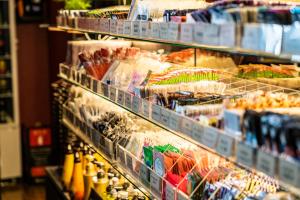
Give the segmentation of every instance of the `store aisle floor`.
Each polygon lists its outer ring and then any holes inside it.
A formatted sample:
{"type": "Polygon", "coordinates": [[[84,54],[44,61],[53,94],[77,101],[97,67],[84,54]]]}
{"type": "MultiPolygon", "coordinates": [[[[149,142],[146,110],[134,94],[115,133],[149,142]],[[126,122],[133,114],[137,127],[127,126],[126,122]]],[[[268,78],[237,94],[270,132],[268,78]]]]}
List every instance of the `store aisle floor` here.
{"type": "Polygon", "coordinates": [[[17,185],[19,186],[9,187],[5,187],[1,189],[1,195],[2,199],[0,200],[45,200],[45,187],[42,185],[17,185]]]}

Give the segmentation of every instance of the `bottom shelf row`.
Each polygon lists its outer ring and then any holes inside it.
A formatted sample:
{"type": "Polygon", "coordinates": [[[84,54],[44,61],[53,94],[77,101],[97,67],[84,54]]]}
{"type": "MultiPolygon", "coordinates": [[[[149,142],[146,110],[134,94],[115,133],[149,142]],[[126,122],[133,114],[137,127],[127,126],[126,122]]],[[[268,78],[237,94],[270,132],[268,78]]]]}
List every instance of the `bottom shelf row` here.
{"type": "MultiPolygon", "coordinates": [[[[286,198],[293,199],[292,195],[283,191],[276,179],[257,173],[255,174],[240,168],[223,158],[211,153],[206,150],[186,142],[182,138],[178,138],[154,127],[150,127],[141,121],[137,122],[133,120],[137,124],[146,126],[142,128],[133,127],[133,132],[143,130],[145,134],[140,133],[136,135],[132,134],[125,136],[120,136],[122,131],[129,132],[125,127],[126,120],[119,116],[106,113],[101,108],[103,115],[101,119],[96,119],[97,124],[85,119],[84,110],[73,110],[65,106],[64,109],[64,120],[65,125],[81,138],[88,138],[88,143],[92,144],[103,153],[111,160],[116,161],[118,166],[137,180],[134,184],[142,190],[141,188],[146,188],[147,192],[144,193],[150,198],[171,200],[180,199],[278,199],[284,196],[286,198]]],[[[109,105],[105,105],[110,111],[114,110],[109,105]]],[[[67,105],[71,107],[72,103],[67,105]]],[[[89,108],[83,108],[87,110],[91,109],[89,108]]],[[[99,114],[95,111],[90,111],[99,114]]]]}

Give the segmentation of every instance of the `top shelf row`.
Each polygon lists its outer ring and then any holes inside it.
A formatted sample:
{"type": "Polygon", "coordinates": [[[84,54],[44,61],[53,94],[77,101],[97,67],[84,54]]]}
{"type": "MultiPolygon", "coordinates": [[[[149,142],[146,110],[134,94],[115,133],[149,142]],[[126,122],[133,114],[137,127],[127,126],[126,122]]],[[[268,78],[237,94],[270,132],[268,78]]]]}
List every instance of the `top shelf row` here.
{"type": "Polygon", "coordinates": [[[193,48],[197,48],[244,56],[255,56],[263,58],[273,59],[288,62],[300,63],[300,51],[298,47],[300,46],[300,37],[295,34],[300,31],[300,26],[297,24],[290,25],[260,24],[244,24],[243,26],[234,24],[226,24],[220,25],[204,23],[198,23],[194,24],[190,23],[160,22],[139,21],[119,20],[103,18],[69,17],[57,16],[57,27],[50,27],[49,30],[56,30],[67,31],[73,33],[87,33],[105,35],[121,38],[159,43],[179,46],[193,48]]]}

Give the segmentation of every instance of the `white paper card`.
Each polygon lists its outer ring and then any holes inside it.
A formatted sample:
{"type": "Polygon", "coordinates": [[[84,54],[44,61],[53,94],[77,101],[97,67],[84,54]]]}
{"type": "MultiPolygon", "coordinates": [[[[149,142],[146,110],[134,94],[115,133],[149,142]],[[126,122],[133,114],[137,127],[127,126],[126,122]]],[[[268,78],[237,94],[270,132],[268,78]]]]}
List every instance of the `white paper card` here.
{"type": "Polygon", "coordinates": [[[132,109],[132,95],[129,93],[125,92],[125,106],[130,109],[132,109]]]}
{"type": "Polygon", "coordinates": [[[194,122],[195,121],[193,121],[190,119],[186,117],[182,117],[181,124],[181,132],[182,132],[188,136],[192,137],[192,130],[194,122]]]}
{"type": "Polygon", "coordinates": [[[116,100],[117,93],[117,89],[115,87],[111,86],[110,85],[109,90],[110,94],[109,97],[111,100],[115,102],[116,100]]]}
{"type": "Polygon", "coordinates": [[[124,105],[125,94],[124,91],[120,90],[118,90],[118,96],[117,103],[121,105],[124,105]]]}
{"type": "Polygon", "coordinates": [[[101,22],[100,26],[100,30],[104,32],[109,32],[110,28],[110,26],[109,28],[110,23],[108,18],[101,18],[100,24],[101,22]]]}
{"type": "Polygon", "coordinates": [[[124,165],[125,165],[126,161],[126,155],[122,147],[121,146],[117,146],[120,148],[118,148],[119,156],[118,156],[120,160],[120,163],[124,165]]]}
{"type": "Polygon", "coordinates": [[[170,112],[169,126],[172,130],[177,131],[179,131],[181,120],[181,116],[174,112],[170,112]]]}
{"type": "Polygon", "coordinates": [[[117,20],[117,34],[124,34],[124,20],[117,20]]]}
{"type": "Polygon", "coordinates": [[[264,152],[265,151],[260,150],[258,151],[257,160],[257,168],[258,170],[263,172],[271,176],[274,176],[275,174],[276,159],[272,154],[264,152]]]}
{"type": "Polygon", "coordinates": [[[219,131],[215,128],[209,127],[205,127],[204,132],[204,134],[202,139],[202,143],[208,147],[214,149],[216,146],[217,140],[219,135],[219,131]]]}
{"type": "Polygon", "coordinates": [[[131,30],[132,22],[127,20],[125,20],[124,23],[124,28],[123,32],[124,30],[124,35],[130,35],[131,34],[131,30]]]}
{"type": "Polygon", "coordinates": [[[149,22],[147,21],[141,21],[140,24],[140,36],[144,38],[150,37],[149,36],[149,31],[150,33],[149,28],[149,22]]]}
{"type": "Polygon", "coordinates": [[[161,111],[161,123],[166,126],[170,125],[169,124],[170,116],[170,111],[169,111],[166,109],[162,108],[161,111]]]}
{"type": "Polygon", "coordinates": [[[170,24],[169,22],[168,33],[168,38],[166,39],[175,41],[179,40],[179,29],[180,25],[179,23],[175,23],[171,22],[170,24]]]}
{"type": "Polygon", "coordinates": [[[150,176],[150,183],[151,191],[154,191],[160,194],[161,194],[162,190],[162,180],[160,176],[159,178],[159,176],[154,173],[156,172],[151,171],[150,176]]]}
{"type": "Polygon", "coordinates": [[[150,27],[151,35],[152,38],[159,38],[160,37],[159,30],[159,23],[155,22],[151,22],[153,23],[150,23],[150,27]]]}
{"type": "Polygon", "coordinates": [[[174,200],[175,198],[176,188],[172,185],[170,183],[166,182],[166,192],[165,196],[166,200],[174,200]]]}
{"type": "Polygon", "coordinates": [[[164,22],[160,22],[162,23],[159,23],[159,25],[160,39],[166,40],[167,38],[168,40],[168,23],[164,22]]]}
{"type": "Polygon", "coordinates": [[[140,36],[140,21],[132,21],[132,26],[131,35],[136,36],[140,36]]]}
{"type": "Polygon", "coordinates": [[[203,139],[202,140],[204,133],[204,129],[203,125],[202,125],[198,123],[193,123],[192,132],[192,138],[198,142],[201,143],[203,139]]]}
{"type": "Polygon", "coordinates": [[[229,136],[225,134],[220,134],[217,145],[217,152],[224,156],[229,157],[233,155],[234,139],[234,138],[229,136]]]}
{"type": "Polygon", "coordinates": [[[205,24],[204,27],[204,31],[205,29],[203,36],[203,43],[209,45],[219,45],[219,26],[215,24],[205,24]]]}
{"type": "Polygon", "coordinates": [[[112,33],[116,34],[117,32],[117,20],[113,19],[110,19],[110,33],[112,33]]]}
{"type": "Polygon", "coordinates": [[[132,171],[133,169],[133,158],[131,157],[132,156],[127,153],[126,156],[126,165],[128,169],[132,171]]]}
{"type": "Polygon", "coordinates": [[[141,98],[137,97],[138,96],[133,96],[132,105],[132,109],[134,112],[139,114],[140,112],[141,102],[141,98]]]}
{"type": "Polygon", "coordinates": [[[141,163],[140,170],[140,179],[144,184],[148,186],[150,183],[150,171],[148,167],[143,163],[141,163]]]}
{"type": "Polygon", "coordinates": [[[150,118],[150,104],[148,100],[143,99],[142,104],[143,109],[142,112],[143,116],[144,116],[148,118],[150,118]]]}
{"type": "Polygon", "coordinates": [[[280,158],[279,163],[279,177],[281,181],[288,183],[295,186],[300,186],[300,183],[296,181],[299,181],[299,176],[300,165],[298,163],[291,161],[289,161],[283,158],[280,158]]]}
{"type": "Polygon", "coordinates": [[[182,23],[181,25],[180,40],[184,42],[193,42],[193,26],[194,28],[193,24],[187,23],[182,23]]]}
{"type": "Polygon", "coordinates": [[[249,167],[253,167],[254,165],[254,149],[248,145],[242,142],[241,142],[237,144],[237,162],[247,166],[249,167]]]}
{"type": "Polygon", "coordinates": [[[220,32],[219,45],[227,47],[234,47],[235,45],[236,28],[234,23],[226,23],[228,24],[224,24],[220,25],[220,32]]]}
{"type": "Polygon", "coordinates": [[[160,122],[161,118],[161,107],[157,105],[153,104],[152,105],[152,119],[158,122],[160,122]]]}

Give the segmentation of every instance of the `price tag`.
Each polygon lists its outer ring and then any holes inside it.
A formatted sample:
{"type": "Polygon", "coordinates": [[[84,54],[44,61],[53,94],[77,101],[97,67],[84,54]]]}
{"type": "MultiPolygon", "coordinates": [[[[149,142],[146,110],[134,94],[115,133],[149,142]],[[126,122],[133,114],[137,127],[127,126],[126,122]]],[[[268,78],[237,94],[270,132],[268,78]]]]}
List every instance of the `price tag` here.
{"type": "Polygon", "coordinates": [[[154,150],[153,153],[153,168],[156,174],[160,176],[161,177],[163,177],[165,173],[165,166],[164,157],[162,153],[154,150]]]}
{"type": "Polygon", "coordinates": [[[86,74],[81,74],[80,84],[83,86],[87,85],[85,84],[86,82],[86,74]]]}
{"type": "Polygon", "coordinates": [[[219,45],[219,26],[215,24],[210,24],[206,23],[204,26],[204,31],[205,29],[203,36],[203,43],[209,45],[219,45]]]}
{"type": "Polygon", "coordinates": [[[109,98],[113,101],[115,102],[116,101],[117,93],[117,89],[115,87],[111,86],[109,88],[110,95],[109,98]]]}
{"type": "Polygon", "coordinates": [[[100,143],[101,137],[100,139],[100,134],[97,130],[93,129],[92,128],[92,133],[94,140],[94,145],[98,148],[100,148],[100,143]]]}
{"type": "Polygon", "coordinates": [[[101,18],[100,24],[101,22],[100,30],[104,32],[109,32],[110,30],[110,25],[109,27],[110,23],[110,19],[106,18],[101,18]]]}
{"type": "Polygon", "coordinates": [[[124,101],[125,95],[124,91],[120,90],[118,90],[118,96],[117,103],[121,105],[124,105],[124,101]]]}
{"type": "Polygon", "coordinates": [[[97,93],[103,95],[104,94],[102,84],[102,82],[98,81],[97,82],[97,93]]]}
{"type": "Polygon", "coordinates": [[[131,156],[131,154],[130,156],[127,152],[126,157],[126,164],[127,168],[131,171],[133,171],[133,161],[131,160],[133,160],[131,156]]]}
{"type": "Polygon", "coordinates": [[[147,38],[149,35],[149,22],[147,21],[141,21],[140,24],[140,36],[144,38],[147,38]]]}
{"type": "Polygon", "coordinates": [[[171,114],[167,109],[161,108],[161,123],[166,126],[169,126],[170,120],[170,116],[171,114]]]}
{"type": "Polygon", "coordinates": [[[160,122],[161,118],[161,107],[157,105],[153,104],[152,105],[152,119],[158,122],[160,122]]]}
{"type": "Polygon", "coordinates": [[[219,154],[220,152],[220,154],[225,156],[228,157],[232,156],[233,152],[234,142],[234,138],[233,138],[229,136],[224,134],[220,134],[219,139],[217,145],[217,149],[216,149],[219,154]]]}
{"type": "Polygon", "coordinates": [[[117,32],[117,20],[113,19],[110,19],[110,33],[112,33],[116,34],[117,32]]]}
{"type": "Polygon", "coordinates": [[[120,156],[118,156],[120,160],[120,163],[123,165],[125,165],[126,161],[126,155],[123,149],[119,144],[118,146],[118,155],[120,156]]]}
{"type": "Polygon", "coordinates": [[[165,196],[166,200],[173,200],[175,199],[175,195],[176,189],[174,186],[167,182],[166,183],[166,192],[165,196]]]}
{"type": "Polygon", "coordinates": [[[299,163],[293,162],[294,161],[289,161],[283,158],[280,158],[279,163],[279,177],[281,181],[288,183],[297,187],[300,186],[300,182],[297,182],[300,180],[299,177],[300,177],[299,173],[300,167],[299,163]]]}
{"type": "Polygon", "coordinates": [[[97,19],[95,19],[94,22],[95,22],[93,27],[89,28],[94,30],[97,31],[101,31],[101,18],[97,19]]]}
{"type": "Polygon", "coordinates": [[[201,143],[203,138],[204,132],[204,128],[201,124],[197,123],[193,123],[192,132],[192,138],[198,142],[200,142],[201,143]]]}
{"type": "Polygon", "coordinates": [[[162,180],[160,176],[159,178],[159,176],[154,173],[156,172],[151,171],[150,176],[150,183],[151,191],[155,191],[157,193],[161,194],[162,190],[162,180]]]}
{"type": "Polygon", "coordinates": [[[145,117],[150,118],[150,108],[149,104],[150,104],[148,100],[143,99],[142,101],[143,103],[142,102],[143,108],[143,109],[142,113],[145,117]]]}
{"type": "Polygon", "coordinates": [[[100,137],[99,146],[102,150],[105,150],[106,149],[105,144],[105,137],[103,135],[99,134],[100,137]]]}
{"type": "Polygon", "coordinates": [[[258,151],[257,160],[257,168],[258,170],[263,172],[267,174],[267,175],[274,176],[275,174],[276,159],[272,154],[265,152],[261,150],[258,151]]]}
{"type": "Polygon", "coordinates": [[[92,79],[92,85],[93,89],[92,87],[93,92],[97,93],[98,91],[98,81],[94,79],[92,79]]]}
{"type": "Polygon", "coordinates": [[[124,23],[124,35],[130,35],[131,34],[131,30],[132,22],[127,20],[125,20],[124,23]]]}
{"type": "Polygon", "coordinates": [[[149,186],[150,182],[150,171],[146,165],[142,163],[141,162],[140,171],[140,180],[147,186],[149,186]]]}
{"type": "Polygon", "coordinates": [[[220,29],[220,32],[219,45],[229,47],[234,47],[235,45],[236,28],[234,23],[229,23],[225,24],[219,25],[220,29]]]}
{"type": "Polygon", "coordinates": [[[150,23],[150,27],[151,37],[154,38],[159,38],[160,37],[159,30],[159,23],[155,22],[151,22],[153,23],[150,23]]]}
{"type": "Polygon", "coordinates": [[[77,73],[76,75],[76,70],[72,69],[71,70],[71,80],[76,81],[77,73]]]}
{"type": "Polygon", "coordinates": [[[85,84],[88,89],[92,89],[91,86],[91,80],[92,80],[90,76],[88,75],[87,74],[85,84]]]}
{"type": "Polygon", "coordinates": [[[219,133],[217,129],[210,127],[205,127],[204,132],[202,143],[208,147],[214,149],[216,145],[219,133]]]}
{"type": "Polygon", "coordinates": [[[253,167],[254,165],[254,157],[255,155],[254,148],[253,148],[246,144],[242,142],[239,142],[237,146],[237,162],[245,165],[249,167],[253,167]]]}
{"type": "Polygon", "coordinates": [[[181,116],[174,112],[170,112],[169,127],[170,128],[175,131],[179,131],[180,124],[181,122],[181,116]]]}
{"type": "Polygon", "coordinates": [[[132,26],[131,35],[136,36],[138,36],[139,38],[140,34],[140,21],[132,21],[132,26]]]}
{"type": "Polygon", "coordinates": [[[177,196],[177,200],[189,200],[189,197],[187,195],[180,191],[178,191],[177,196]]]}
{"type": "Polygon", "coordinates": [[[138,97],[137,96],[133,96],[132,105],[132,109],[135,113],[139,113],[140,111],[141,103],[141,99],[138,97]]]}
{"type": "Polygon", "coordinates": [[[179,34],[179,28],[180,24],[178,23],[171,23],[173,22],[169,23],[168,32],[168,39],[171,40],[176,41],[180,38],[178,38],[179,34]]]}
{"type": "Polygon", "coordinates": [[[192,130],[194,122],[190,119],[186,117],[182,117],[181,129],[181,133],[182,132],[188,136],[190,136],[191,138],[192,134],[192,130]]]}
{"type": "Polygon", "coordinates": [[[162,22],[160,24],[159,22],[159,27],[160,39],[168,39],[168,27],[169,29],[168,23],[162,22]]]}
{"type": "Polygon", "coordinates": [[[181,25],[180,40],[184,42],[193,42],[193,24],[186,23],[182,23],[181,25]]]}
{"type": "Polygon", "coordinates": [[[132,95],[129,93],[125,92],[125,106],[130,109],[132,109],[132,95]]]}
{"type": "Polygon", "coordinates": [[[117,20],[117,34],[124,34],[124,20],[117,20]]]}
{"type": "Polygon", "coordinates": [[[242,113],[239,113],[234,111],[228,110],[224,110],[224,130],[229,133],[231,133],[235,135],[241,135],[241,119],[242,113]]]}
{"type": "Polygon", "coordinates": [[[104,83],[101,83],[101,85],[102,91],[104,96],[109,97],[109,92],[108,85],[104,83]]]}
{"type": "Polygon", "coordinates": [[[246,49],[259,50],[264,50],[264,45],[260,43],[260,41],[262,39],[258,39],[263,37],[260,37],[263,35],[262,32],[260,24],[244,24],[243,27],[243,35],[241,44],[242,48],[246,49]]]}
{"type": "Polygon", "coordinates": [[[114,154],[113,146],[113,142],[107,138],[105,138],[105,145],[106,149],[105,147],[107,153],[109,154],[107,155],[113,156],[114,154]]]}

